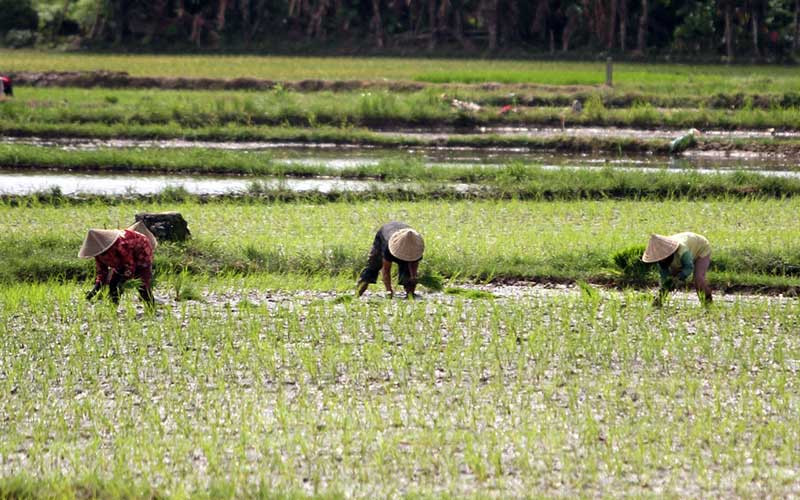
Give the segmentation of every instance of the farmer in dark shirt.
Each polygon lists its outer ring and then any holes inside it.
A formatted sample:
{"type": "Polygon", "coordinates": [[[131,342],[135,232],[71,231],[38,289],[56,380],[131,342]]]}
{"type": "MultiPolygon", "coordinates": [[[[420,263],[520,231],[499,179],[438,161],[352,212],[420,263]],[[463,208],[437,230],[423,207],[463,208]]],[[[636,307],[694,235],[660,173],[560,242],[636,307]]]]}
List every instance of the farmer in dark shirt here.
{"type": "Polygon", "coordinates": [[[391,267],[393,262],[399,264],[398,281],[404,288],[409,298],[414,297],[418,276],[418,266],[424,250],[424,241],[420,234],[402,222],[389,222],[381,227],[376,234],[369,256],[367,266],[361,273],[357,286],[357,293],[360,297],[370,284],[376,283],[378,274],[382,273],[382,280],[389,295],[394,296],[391,281],[391,267]]]}

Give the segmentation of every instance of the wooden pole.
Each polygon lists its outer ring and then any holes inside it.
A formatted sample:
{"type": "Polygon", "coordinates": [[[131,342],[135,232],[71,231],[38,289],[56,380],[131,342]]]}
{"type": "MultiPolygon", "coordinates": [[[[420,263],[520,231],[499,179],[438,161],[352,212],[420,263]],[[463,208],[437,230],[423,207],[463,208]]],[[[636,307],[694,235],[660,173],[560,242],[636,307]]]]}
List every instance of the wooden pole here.
{"type": "Polygon", "coordinates": [[[613,67],[612,58],[608,56],[606,63],[606,85],[610,87],[614,86],[613,85],[613,67]]]}

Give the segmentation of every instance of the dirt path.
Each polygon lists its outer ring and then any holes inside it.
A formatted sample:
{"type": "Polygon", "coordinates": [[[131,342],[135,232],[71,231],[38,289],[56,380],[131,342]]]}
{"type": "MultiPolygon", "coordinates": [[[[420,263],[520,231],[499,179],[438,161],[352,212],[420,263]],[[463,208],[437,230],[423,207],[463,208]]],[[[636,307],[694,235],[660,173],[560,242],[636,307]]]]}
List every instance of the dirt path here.
{"type": "Polygon", "coordinates": [[[327,91],[352,91],[364,89],[382,89],[398,92],[420,91],[429,85],[423,83],[403,81],[341,80],[324,80],[314,79],[294,81],[285,81],[251,78],[222,79],[218,78],[191,78],[147,77],[133,76],[125,72],[99,71],[82,71],[78,72],[18,72],[12,75],[15,84],[22,86],[54,87],[103,88],[127,88],[138,89],[151,88],[175,90],[271,90],[277,87],[300,92],[327,91]]]}

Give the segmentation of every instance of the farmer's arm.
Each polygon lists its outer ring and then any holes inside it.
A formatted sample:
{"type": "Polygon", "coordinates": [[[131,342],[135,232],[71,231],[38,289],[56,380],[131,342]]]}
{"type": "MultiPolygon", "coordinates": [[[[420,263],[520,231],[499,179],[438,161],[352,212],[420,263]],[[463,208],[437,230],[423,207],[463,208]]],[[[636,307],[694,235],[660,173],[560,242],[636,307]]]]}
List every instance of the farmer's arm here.
{"type": "Polygon", "coordinates": [[[86,300],[91,300],[100,290],[107,280],[108,273],[108,269],[106,265],[102,264],[99,260],[95,259],[96,271],[96,277],[94,286],[85,296],[86,300]]]}
{"type": "Polygon", "coordinates": [[[673,284],[673,280],[669,268],[661,267],[663,266],[658,266],[659,270],[660,278],[661,292],[667,292],[672,289],[673,284]]]}
{"type": "Polygon", "coordinates": [[[678,278],[681,280],[686,280],[693,273],[694,269],[694,255],[689,251],[685,251],[681,257],[681,269],[678,273],[678,278]]]}
{"type": "Polygon", "coordinates": [[[419,261],[414,261],[407,264],[408,275],[403,284],[408,297],[410,298],[414,297],[416,287],[418,279],[418,273],[419,261]]]}
{"type": "Polygon", "coordinates": [[[108,266],[99,261],[101,260],[95,259],[96,270],[96,274],[95,285],[100,286],[108,282],[108,266]]]}
{"type": "Polygon", "coordinates": [[[387,291],[392,297],[393,291],[391,281],[391,270],[392,262],[384,258],[382,264],[382,279],[384,284],[387,291]]]}
{"type": "Polygon", "coordinates": [[[409,270],[409,274],[410,282],[415,285],[417,283],[418,277],[418,273],[419,261],[413,261],[415,262],[410,262],[408,266],[409,270]]]}

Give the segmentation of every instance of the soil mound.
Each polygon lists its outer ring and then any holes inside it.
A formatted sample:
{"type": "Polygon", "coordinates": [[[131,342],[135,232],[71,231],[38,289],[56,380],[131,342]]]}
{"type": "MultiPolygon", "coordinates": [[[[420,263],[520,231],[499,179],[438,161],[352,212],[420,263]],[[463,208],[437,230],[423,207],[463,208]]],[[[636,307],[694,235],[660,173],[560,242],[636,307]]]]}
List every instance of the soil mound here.
{"type": "Polygon", "coordinates": [[[45,87],[114,88],[154,88],[184,90],[270,90],[279,87],[300,92],[329,91],[351,91],[363,89],[384,89],[394,91],[419,91],[427,85],[421,83],[397,81],[390,82],[363,80],[323,80],[279,81],[266,79],[246,78],[223,79],[205,78],[140,77],[131,75],[126,72],[100,71],[81,71],[79,72],[20,72],[12,75],[16,84],[23,85],[45,87]]]}

